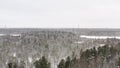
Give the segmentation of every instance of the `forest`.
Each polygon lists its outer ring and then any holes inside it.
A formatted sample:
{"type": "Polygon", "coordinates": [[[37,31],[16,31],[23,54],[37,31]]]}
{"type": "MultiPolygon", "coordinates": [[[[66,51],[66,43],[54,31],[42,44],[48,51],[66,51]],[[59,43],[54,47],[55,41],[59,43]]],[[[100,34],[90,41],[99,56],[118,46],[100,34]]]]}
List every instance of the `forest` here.
{"type": "MultiPolygon", "coordinates": [[[[69,56],[65,59],[61,59],[61,60],[57,66],[57,68],[119,68],[120,66],[120,56],[119,58],[120,54],[120,50],[119,47],[120,49],[120,44],[118,44],[115,46],[110,46],[106,44],[107,45],[105,45],[101,47],[96,47],[98,48],[94,47],[89,49],[87,49],[83,51],[81,49],[79,58],[76,58],[75,53],[74,55],[74,51],[72,56],[69,56]]],[[[48,61],[45,57],[46,56],[42,56],[39,60],[35,61],[33,64],[35,68],[50,68],[51,63],[49,62],[48,61]]],[[[15,62],[9,62],[8,64],[8,68],[25,68],[24,65],[25,64],[23,60],[20,64],[18,64],[14,61],[15,62]]]]}

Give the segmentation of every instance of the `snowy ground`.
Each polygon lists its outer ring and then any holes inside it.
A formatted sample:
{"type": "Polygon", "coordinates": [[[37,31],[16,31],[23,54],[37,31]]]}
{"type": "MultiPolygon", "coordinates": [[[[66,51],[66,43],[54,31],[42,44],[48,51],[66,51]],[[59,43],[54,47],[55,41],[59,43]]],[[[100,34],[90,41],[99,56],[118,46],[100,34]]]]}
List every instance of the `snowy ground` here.
{"type": "Polygon", "coordinates": [[[81,38],[85,38],[92,39],[102,39],[113,38],[120,39],[120,36],[92,36],[84,35],[80,35],[81,38]]]}

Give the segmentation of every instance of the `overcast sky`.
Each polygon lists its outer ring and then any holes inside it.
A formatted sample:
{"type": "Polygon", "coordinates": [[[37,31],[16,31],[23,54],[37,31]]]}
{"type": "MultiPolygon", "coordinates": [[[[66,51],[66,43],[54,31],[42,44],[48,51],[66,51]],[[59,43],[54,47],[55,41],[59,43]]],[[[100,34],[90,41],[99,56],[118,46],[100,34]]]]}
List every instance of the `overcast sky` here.
{"type": "Polygon", "coordinates": [[[0,0],[0,26],[1,28],[6,27],[14,28],[18,27],[18,28],[22,27],[27,28],[33,27],[42,28],[78,28],[78,27],[81,28],[120,28],[120,0],[0,0]]]}

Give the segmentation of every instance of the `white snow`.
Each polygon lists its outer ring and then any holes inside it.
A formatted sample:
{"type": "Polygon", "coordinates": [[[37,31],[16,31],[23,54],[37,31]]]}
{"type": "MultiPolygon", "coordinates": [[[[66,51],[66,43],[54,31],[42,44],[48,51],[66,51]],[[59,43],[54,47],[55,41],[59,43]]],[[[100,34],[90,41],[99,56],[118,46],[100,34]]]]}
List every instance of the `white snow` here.
{"type": "Polygon", "coordinates": [[[16,53],[13,53],[13,57],[16,57],[16,53]]]}
{"type": "Polygon", "coordinates": [[[5,34],[0,34],[0,36],[5,36],[5,34]]]}
{"type": "Polygon", "coordinates": [[[83,41],[78,41],[76,42],[75,43],[81,44],[85,42],[83,41]]]}
{"type": "Polygon", "coordinates": [[[29,57],[28,58],[29,63],[32,63],[32,59],[33,58],[29,57]]]}
{"type": "Polygon", "coordinates": [[[37,60],[41,59],[37,57],[36,60],[37,60]]]}
{"type": "Polygon", "coordinates": [[[100,44],[100,47],[105,46],[105,44],[100,44]]]}
{"type": "Polygon", "coordinates": [[[10,34],[10,36],[21,36],[21,34],[10,34]]]}
{"type": "Polygon", "coordinates": [[[8,35],[13,36],[21,36],[21,34],[0,34],[0,36],[4,36],[8,35]]]}
{"type": "Polygon", "coordinates": [[[81,38],[85,38],[92,39],[102,39],[113,38],[120,39],[120,36],[92,36],[84,35],[80,35],[81,38]]]}

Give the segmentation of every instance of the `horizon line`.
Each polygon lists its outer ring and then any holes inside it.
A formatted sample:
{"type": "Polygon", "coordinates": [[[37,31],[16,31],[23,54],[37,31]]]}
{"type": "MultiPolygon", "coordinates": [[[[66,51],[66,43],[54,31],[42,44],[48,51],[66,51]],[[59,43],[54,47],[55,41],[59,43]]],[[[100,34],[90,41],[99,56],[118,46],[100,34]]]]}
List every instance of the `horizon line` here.
{"type": "Polygon", "coordinates": [[[89,27],[0,27],[0,29],[120,29],[120,28],[106,28],[102,27],[98,28],[94,27],[93,28],[89,27]]]}

